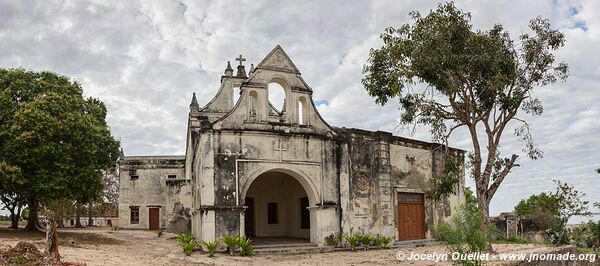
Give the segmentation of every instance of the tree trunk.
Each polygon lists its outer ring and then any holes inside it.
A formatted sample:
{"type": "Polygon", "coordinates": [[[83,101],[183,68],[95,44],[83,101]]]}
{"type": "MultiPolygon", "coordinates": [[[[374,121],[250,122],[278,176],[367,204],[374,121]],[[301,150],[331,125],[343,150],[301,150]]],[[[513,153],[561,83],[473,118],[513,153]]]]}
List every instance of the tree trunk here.
{"type": "Polygon", "coordinates": [[[57,219],[58,219],[58,228],[64,228],[64,216],[60,215],[57,219]]]}
{"type": "MultiPolygon", "coordinates": [[[[478,208],[480,211],[483,217],[483,229],[485,233],[489,234],[492,226],[491,224],[491,220],[489,214],[489,203],[486,197],[486,192],[481,192],[477,189],[477,196],[478,208]]],[[[487,245],[487,251],[491,253],[495,253],[493,248],[491,239],[489,239],[487,245]]]]}
{"type": "Polygon", "coordinates": [[[29,213],[26,226],[24,229],[27,231],[38,231],[39,222],[38,213],[38,208],[39,204],[38,200],[34,197],[29,197],[28,200],[29,213]]]}
{"type": "Polygon", "coordinates": [[[93,225],[93,214],[92,203],[89,203],[88,208],[88,227],[92,227],[93,225]]]}
{"type": "Polygon", "coordinates": [[[19,216],[18,212],[16,213],[13,211],[11,211],[11,227],[10,225],[9,229],[18,229],[19,216]]]}
{"type": "Polygon", "coordinates": [[[49,211],[47,214],[46,237],[46,246],[45,250],[44,255],[54,261],[60,261],[60,255],[58,249],[57,221],[57,217],[54,213],[49,211]]]}
{"type": "Polygon", "coordinates": [[[82,226],[80,218],[81,218],[81,208],[80,204],[76,204],[76,212],[75,219],[76,217],[75,227],[77,228],[81,228],[84,226],[82,226]]]}

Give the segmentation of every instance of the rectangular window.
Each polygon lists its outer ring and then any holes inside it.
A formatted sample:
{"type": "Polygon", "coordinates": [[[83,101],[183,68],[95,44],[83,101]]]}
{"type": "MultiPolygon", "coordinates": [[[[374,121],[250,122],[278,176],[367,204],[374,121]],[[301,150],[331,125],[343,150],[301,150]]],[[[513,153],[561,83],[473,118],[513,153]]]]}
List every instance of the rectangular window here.
{"type": "Polygon", "coordinates": [[[138,176],[137,171],[136,169],[133,169],[129,170],[129,175],[131,180],[135,180],[139,179],[139,174],[138,176]]]}
{"type": "Polygon", "coordinates": [[[268,217],[268,224],[278,224],[278,204],[276,203],[271,202],[267,204],[268,217]]]}
{"type": "Polygon", "coordinates": [[[417,193],[399,193],[399,202],[423,202],[423,194],[417,193]]]}
{"type": "Polygon", "coordinates": [[[308,209],[309,205],[309,201],[307,197],[302,197],[304,198],[300,198],[300,221],[301,229],[310,229],[310,212],[308,209]]]}
{"type": "Polygon", "coordinates": [[[133,224],[139,224],[139,207],[137,206],[130,206],[130,223],[133,224]]]}
{"type": "Polygon", "coordinates": [[[168,179],[175,179],[176,177],[176,175],[170,174],[172,175],[168,175],[168,179]]]}

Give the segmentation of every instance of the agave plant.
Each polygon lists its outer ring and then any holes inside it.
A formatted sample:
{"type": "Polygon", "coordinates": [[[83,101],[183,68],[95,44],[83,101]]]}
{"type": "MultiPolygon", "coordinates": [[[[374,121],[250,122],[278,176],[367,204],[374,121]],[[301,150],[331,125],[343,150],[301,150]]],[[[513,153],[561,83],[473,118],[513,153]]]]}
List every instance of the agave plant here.
{"type": "Polygon", "coordinates": [[[194,248],[196,247],[197,243],[195,240],[191,240],[190,242],[180,242],[182,249],[186,256],[190,256],[193,251],[194,248]]]}
{"type": "Polygon", "coordinates": [[[222,237],[222,242],[226,245],[229,255],[234,255],[234,252],[237,247],[239,244],[240,240],[240,236],[238,235],[227,235],[222,237]]]}
{"type": "Polygon", "coordinates": [[[240,236],[239,239],[238,245],[240,246],[240,255],[245,256],[252,256],[254,251],[254,247],[251,244],[251,239],[246,237],[247,236],[240,236]]]}
{"type": "Polygon", "coordinates": [[[359,241],[362,245],[364,250],[366,251],[373,241],[374,238],[369,234],[361,234],[363,235],[359,235],[359,241]]]}
{"type": "Polygon", "coordinates": [[[202,246],[206,248],[209,254],[209,257],[213,257],[216,250],[218,246],[219,242],[219,240],[213,240],[215,241],[207,242],[206,241],[202,243],[202,246]]]}
{"type": "Polygon", "coordinates": [[[356,245],[357,247],[361,239],[361,236],[357,234],[353,234],[355,235],[345,235],[344,238],[349,245],[352,251],[355,251],[356,245]]]}

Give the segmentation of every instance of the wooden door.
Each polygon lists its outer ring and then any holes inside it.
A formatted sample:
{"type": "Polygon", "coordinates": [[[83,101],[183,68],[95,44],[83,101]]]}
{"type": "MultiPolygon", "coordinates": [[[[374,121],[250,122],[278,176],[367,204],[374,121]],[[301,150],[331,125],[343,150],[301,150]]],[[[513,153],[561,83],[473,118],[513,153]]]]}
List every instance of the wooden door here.
{"type": "Polygon", "coordinates": [[[160,227],[160,215],[159,208],[155,207],[151,208],[149,208],[149,229],[152,230],[158,230],[160,227]]]}
{"type": "Polygon", "coordinates": [[[398,198],[398,224],[399,240],[406,240],[425,239],[425,218],[423,194],[417,193],[399,193],[398,198]]]}
{"type": "Polygon", "coordinates": [[[254,237],[255,235],[255,221],[254,212],[255,214],[254,205],[254,199],[252,198],[247,198],[249,197],[245,198],[245,206],[247,206],[244,217],[245,217],[245,235],[249,237],[254,237]]]}

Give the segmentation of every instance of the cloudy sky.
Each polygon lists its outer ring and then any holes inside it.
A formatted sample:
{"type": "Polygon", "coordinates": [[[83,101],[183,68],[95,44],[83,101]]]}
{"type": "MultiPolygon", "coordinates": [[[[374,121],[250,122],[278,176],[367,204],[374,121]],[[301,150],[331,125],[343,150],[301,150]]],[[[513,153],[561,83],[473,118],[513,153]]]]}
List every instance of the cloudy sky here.
{"type": "MultiPolygon", "coordinates": [[[[257,63],[277,44],[281,45],[299,68],[304,78],[314,89],[314,98],[323,117],[332,125],[390,131],[400,135],[425,140],[432,140],[425,128],[412,134],[397,127],[398,105],[393,102],[383,107],[377,106],[361,86],[361,68],[365,64],[370,48],[380,46],[379,34],[388,26],[399,26],[409,21],[408,13],[414,10],[424,13],[437,6],[437,2],[415,1],[184,1],[21,1],[0,0],[0,68],[21,67],[36,70],[49,70],[70,76],[83,85],[86,95],[101,98],[110,110],[108,120],[113,132],[122,142],[126,155],[184,154],[187,112],[192,92],[196,92],[201,105],[208,102],[216,92],[220,77],[228,61],[242,53],[248,59],[247,63],[257,63]]],[[[544,102],[545,112],[541,117],[531,119],[536,142],[546,155],[543,159],[536,161],[520,158],[520,166],[510,174],[492,202],[492,213],[510,210],[521,198],[553,188],[552,179],[565,180],[587,194],[590,201],[600,201],[600,176],[593,171],[600,166],[600,34],[600,3],[596,1],[456,1],[456,6],[472,13],[474,28],[487,29],[496,23],[502,24],[515,36],[528,31],[528,21],[537,16],[546,17],[566,35],[566,45],[556,56],[570,64],[571,73],[568,81],[533,91],[544,102]]],[[[524,145],[508,134],[502,150],[520,152],[524,145]]],[[[459,132],[451,141],[451,145],[469,150],[470,144],[464,133],[459,132]]]]}

